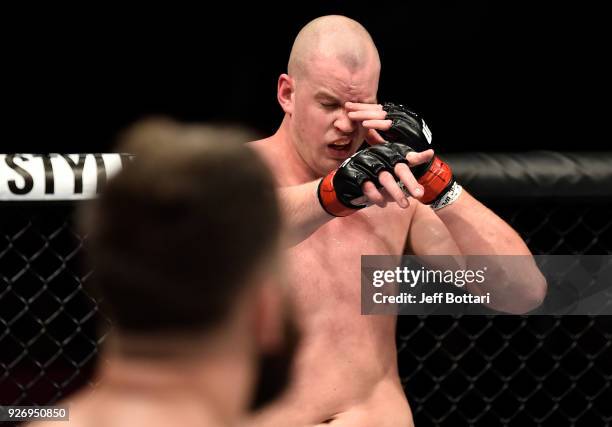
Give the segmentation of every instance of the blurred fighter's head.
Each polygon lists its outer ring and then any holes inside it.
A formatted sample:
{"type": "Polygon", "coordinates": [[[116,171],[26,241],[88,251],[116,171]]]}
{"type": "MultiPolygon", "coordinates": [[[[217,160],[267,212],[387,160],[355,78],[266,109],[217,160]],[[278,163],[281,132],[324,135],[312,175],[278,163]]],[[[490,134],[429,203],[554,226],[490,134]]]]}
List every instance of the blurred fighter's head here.
{"type": "Polygon", "coordinates": [[[363,141],[366,131],[360,124],[350,120],[344,107],[345,102],[376,103],[378,84],[381,65],[377,49],[367,30],[359,23],[346,17],[331,15],[315,19],[302,28],[294,41],[288,64],[288,73],[279,77],[277,94],[278,100],[285,113],[285,121],[298,154],[307,167],[319,177],[339,166],[342,161],[354,153],[363,141]]]}
{"type": "Polygon", "coordinates": [[[264,404],[279,393],[287,382],[296,336],[283,290],[279,243],[280,216],[271,175],[255,153],[242,143],[252,137],[246,131],[234,128],[179,124],[165,118],[138,123],[126,132],[120,140],[119,150],[135,155],[133,161],[109,182],[100,198],[83,216],[89,235],[89,243],[94,270],[91,287],[103,300],[103,308],[114,324],[106,347],[107,357],[119,363],[159,363],[160,369],[184,370],[205,395],[224,399],[222,391],[226,389],[235,401],[228,405],[236,411],[264,404]]]}

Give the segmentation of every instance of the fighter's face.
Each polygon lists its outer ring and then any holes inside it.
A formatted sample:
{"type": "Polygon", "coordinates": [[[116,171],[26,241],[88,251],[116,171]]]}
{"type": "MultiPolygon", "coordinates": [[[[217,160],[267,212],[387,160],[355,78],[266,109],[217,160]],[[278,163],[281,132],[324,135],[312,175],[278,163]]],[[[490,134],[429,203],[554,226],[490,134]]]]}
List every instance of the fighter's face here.
{"type": "Polygon", "coordinates": [[[292,124],[293,140],[301,157],[312,170],[321,176],[338,167],[344,159],[352,155],[363,142],[366,131],[361,124],[350,120],[344,106],[346,102],[375,103],[378,84],[379,69],[375,66],[365,66],[357,70],[350,70],[339,62],[320,59],[312,63],[307,73],[296,81],[292,124]]]}

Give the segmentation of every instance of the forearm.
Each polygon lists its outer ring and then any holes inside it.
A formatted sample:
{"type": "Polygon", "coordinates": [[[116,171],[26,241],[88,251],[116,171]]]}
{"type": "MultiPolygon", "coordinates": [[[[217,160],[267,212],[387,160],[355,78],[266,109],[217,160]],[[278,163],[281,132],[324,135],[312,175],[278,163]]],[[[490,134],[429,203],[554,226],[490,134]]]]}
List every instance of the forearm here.
{"type": "Polygon", "coordinates": [[[463,189],[462,193],[454,203],[437,211],[437,215],[443,222],[464,255],[531,255],[530,251],[520,236],[507,223],[463,189]]]}
{"type": "MultiPolygon", "coordinates": [[[[486,280],[479,288],[480,293],[490,292],[499,303],[494,305],[496,309],[516,313],[528,311],[538,306],[544,298],[546,291],[546,282],[535,262],[528,247],[519,235],[503,220],[464,190],[458,199],[452,204],[437,211],[437,214],[449,231],[463,255],[485,255],[490,280],[486,280]],[[513,257],[508,255],[519,255],[513,257]]],[[[484,260],[480,256],[469,259],[484,260]]]]}
{"type": "Polygon", "coordinates": [[[322,208],[317,196],[318,181],[311,182],[295,186],[283,187],[278,190],[279,200],[285,233],[285,245],[290,246],[296,245],[308,237],[320,227],[335,217],[330,215],[322,208]]]}

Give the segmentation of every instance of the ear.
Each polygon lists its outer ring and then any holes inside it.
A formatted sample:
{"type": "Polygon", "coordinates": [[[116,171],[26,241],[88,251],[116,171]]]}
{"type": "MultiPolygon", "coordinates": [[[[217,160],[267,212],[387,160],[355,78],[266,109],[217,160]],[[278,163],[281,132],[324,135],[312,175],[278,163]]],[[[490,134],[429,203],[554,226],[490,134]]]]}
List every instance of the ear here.
{"type": "Polygon", "coordinates": [[[281,74],[278,79],[277,92],[277,98],[280,105],[283,110],[286,114],[293,114],[294,105],[295,80],[287,74],[281,74]]]}

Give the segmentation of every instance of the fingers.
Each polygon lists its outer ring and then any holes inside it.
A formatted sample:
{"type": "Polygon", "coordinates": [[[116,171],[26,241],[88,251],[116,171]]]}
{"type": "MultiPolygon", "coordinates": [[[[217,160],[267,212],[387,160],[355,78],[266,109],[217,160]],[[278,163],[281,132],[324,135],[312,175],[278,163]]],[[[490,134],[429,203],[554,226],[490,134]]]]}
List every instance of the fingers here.
{"type": "Polygon", "coordinates": [[[394,171],[395,175],[399,178],[405,189],[411,196],[418,199],[423,196],[424,192],[423,187],[419,184],[407,165],[403,163],[399,163],[394,167],[394,171]]]}
{"type": "Polygon", "coordinates": [[[376,130],[372,129],[368,129],[367,134],[366,132],[365,138],[368,144],[371,145],[379,144],[387,142],[380,135],[376,130]]]}
{"type": "Polygon", "coordinates": [[[409,164],[401,163],[396,164],[393,171],[400,183],[396,182],[396,178],[390,173],[386,171],[380,173],[378,179],[382,187],[381,189],[377,189],[375,185],[369,181],[363,184],[362,189],[366,200],[380,207],[385,207],[388,200],[396,202],[400,207],[405,208],[409,207],[409,202],[406,196],[410,196],[419,199],[424,195],[424,190],[423,186],[419,184],[411,171],[409,166],[415,166],[429,161],[434,156],[434,151],[430,149],[420,153],[412,152],[407,154],[406,158],[409,164]]]}
{"type": "Polygon", "coordinates": [[[374,120],[381,120],[386,118],[387,112],[383,110],[373,109],[363,110],[354,111],[348,110],[347,114],[350,119],[355,121],[374,120]]]}
{"type": "Polygon", "coordinates": [[[381,104],[361,103],[346,102],[345,104],[345,108],[349,111],[375,110],[382,111],[383,111],[383,108],[381,104]]]}
{"type": "Polygon", "coordinates": [[[419,184],[408,166],[414,166],[422,164],[429,161],[433,156],[435,152],[431,149],[421,152],[411,152],[406,155],[406,159],[409,165],[402,163],[396,164],[393,171],[403,185],[406,192],[411,196],[418,199],[424,195],[424,188],[419,184]]]}
{"type": "MultiPolygon", "coordinates": [[[[386,171],[380,173],[378,180],[382,186],[381,190],[377,189],[375,185],[369,181],[362,185],[363,195],[371,202],[381,207],[385,207],[387,199],[383,193],[382,190],[395,202],[403,208],[407,208],[410,204],[405,196],[409,195],[419,200],[425,194],[425,190],[422,185],[418,183],[407,164],[403,163],[398,163],[393,169],[393,171],[402,184],[398,184],[390,173],[386,171]],[[404,190],[399,186],[403,186],[404,190]]],[[[429,160],[433,155],[433,150],[428,150],[421,153],[409,153],[406,158],[411,166],[417,165],[429,160]]]]}
{"type": "Polygon", "coordinates": [[[391,127],[393,121],[389,120],[366,120],[362,122],[362,125],[366,128],[372,129],[387,130],[391,127]]]}
{"type": "MultiPolygon", "coordinates": [[[[393,172],[399,181],[389,172],[383,171],[378,178],[381,186],[378,190],[375,185],[369,181],[363,184],[362,189],[364,196],[359,198],[361,203],[372,203],[382,207],[386,206],[387,201],[393,201],[403,208],[407,208],[410,204],[407,196],[421,198],[424,193],[424,189],[416,180],[409,167],[429,162],[435,153],[430,149],[419,153],[411,152],[406,155],[408,165],[401,163],[396,165],[393,172]]],[[[367,131],[365,138],[369,145],[380,144],[386,142],[376,130],[389,130],[393,121],[385,119],[386,113],[380,104],[374,104],[345,102],[345,106],[349,119],[360,122],[367,131]]]]}
{"type": "Polygon", "coordinates": [[[362,186],[362,190],[365,196],[370,202],[375,204],[380,207],[386,207],[386,202],[385,198],[371,181],[366,181],[362,186]]]}
{"type": "MultiPolygon", "coordinates": [[[[420,153],[414,152],[409,153],[405,156],[409,164],[401,163],[396,164],[393,171],[395,175],[399,180],[399,184],[392,174],[386,171],[381,172],[379,176],[379,181],[387,195],[401,207],[405,208],[409,206],[409,202],[405,196],[410,196],[419,199],[424,195],[424,190],[423,186],[419,184],[411,171],[409,166],[415,166],[429,161],[434,156],[434,151],[430,149],[420,153]]],[[[381,207],[386,205],[386,197],[377,189],[373,183],[368,181],[362,187],[364,194],[369,201],[381,207]]]]}
{"type": "MultiPolygon", "coordinates": [[[[359,200],[352,201],[357,204],[362,204],[367,202],[375,204],[380,207],[385,207],[388,201],[393,201],[403,208],[407,208],[410,204],[405,194],[400,187],[391,173],[384,171],[379,174],[379,181],[382,187],[379,189],[370,181],[365,182],[362,186],[362,190],[364,194],[364,198],[359,200]]],[[[408,171],[409,176],[404,177],[408,181],[411,177],[411,187],[422,188],[416,181],[410,172],[407,165],[403,164],[408,171]]],[[[420,197],[423,194],[421,189],[420,197]]]]}
{"type": "Polygon", "coordinates": [[[396,182],[395,178],[387,171],[383,171],[379,176],[379,182],[396,203],[401,207],[404,208],[408,207],[408,201],[404,193],[400,188],[396,182]]]}
{"type": "Polygon", "coordinates": [[[434,155],[434,149],[430,149],[422,152],[411,152],[406,155],[406,159],[410,166],[414,166],[422,164],[428,162],[434,155]]]}
{"type": "Polygon", "coordinates": [[[348,112],[347,114],[350,120],[363,123],[361,124],[367,128],[386,130],[390,128],[392,121],[390,120],[385,120],[387,112],[383,110],[381,104],[367,104],[346,102],[345,107],[348,112]]]}

